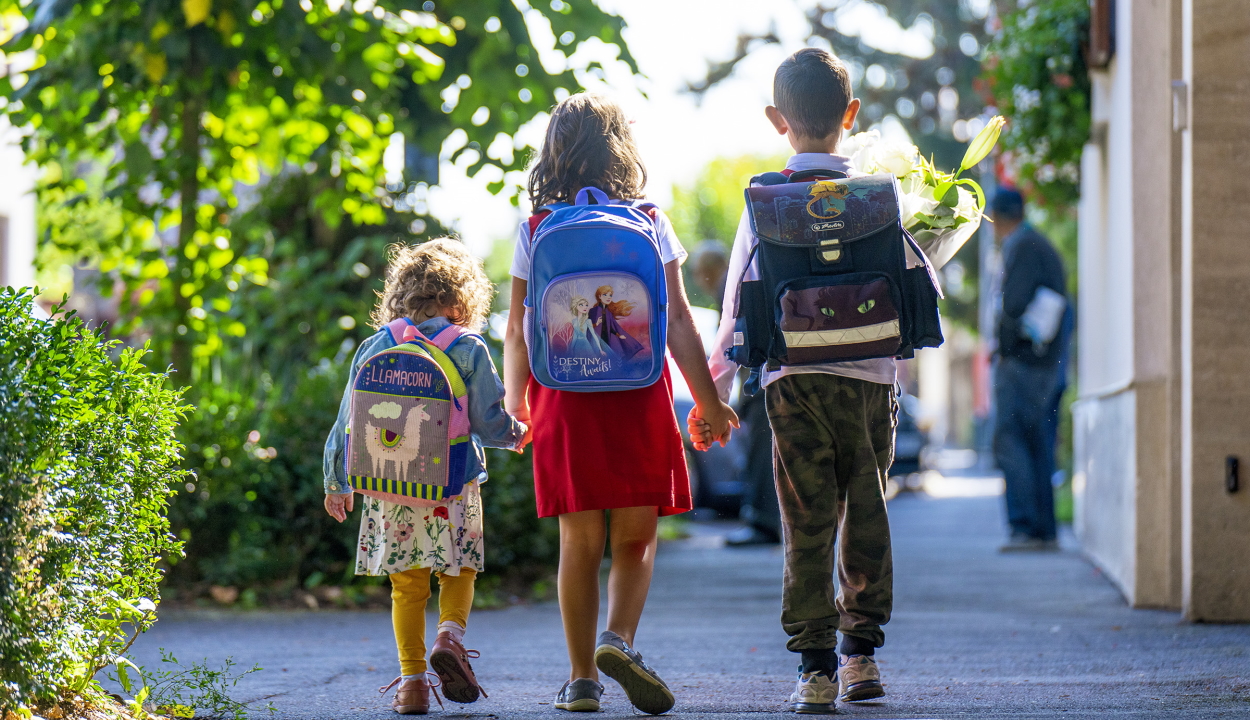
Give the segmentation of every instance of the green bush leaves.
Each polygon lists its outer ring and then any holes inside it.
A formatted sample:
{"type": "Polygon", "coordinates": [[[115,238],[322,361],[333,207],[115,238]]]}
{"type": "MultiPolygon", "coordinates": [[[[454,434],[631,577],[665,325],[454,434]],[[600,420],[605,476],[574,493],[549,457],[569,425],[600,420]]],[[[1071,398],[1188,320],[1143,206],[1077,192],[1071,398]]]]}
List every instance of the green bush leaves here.
{"type": "Polygon", "coordinates": [[[0,288],[0,439],[0,649],[0,710],[52,702],[67,693],[88,690],[96,672],[115,658],[135,634],[153,621],[162,558],[179,554],[181,545],[170,535],[165,513],[172,486],[185,480],[174,430],[185,411],[178,392],[168,389],[165,375],[149,372],[140,361],[147,350],[123,348],[71,315],[59,320],[39,319],[31,291],[0,288]]]}

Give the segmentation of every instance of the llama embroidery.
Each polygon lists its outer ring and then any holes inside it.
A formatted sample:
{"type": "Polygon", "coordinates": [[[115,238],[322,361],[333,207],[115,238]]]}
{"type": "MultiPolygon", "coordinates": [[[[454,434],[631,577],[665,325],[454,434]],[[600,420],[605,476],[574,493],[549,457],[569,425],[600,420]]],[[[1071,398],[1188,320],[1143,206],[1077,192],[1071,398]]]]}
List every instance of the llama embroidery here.
{"type": "MultiPolygon", "coordinates": [[[[366,423],[366,447],[373,465],[373,477],[382,478],[387,462],[396,463],[396,479],[403,483],[411,470],[410,464],[418,458],[420,446],[420,430],[423,423],[432,418],[426,411],[426,405],[422,404],[415,406],[409,410],[405,419],[403,434],[397,433],[370,423],[366,423]]],[[[421,458],[417,473],[425,469],[425,458],[421,458]]],[[[439,459],[434,457],[433,461],[437,464],[439,459]]]]}

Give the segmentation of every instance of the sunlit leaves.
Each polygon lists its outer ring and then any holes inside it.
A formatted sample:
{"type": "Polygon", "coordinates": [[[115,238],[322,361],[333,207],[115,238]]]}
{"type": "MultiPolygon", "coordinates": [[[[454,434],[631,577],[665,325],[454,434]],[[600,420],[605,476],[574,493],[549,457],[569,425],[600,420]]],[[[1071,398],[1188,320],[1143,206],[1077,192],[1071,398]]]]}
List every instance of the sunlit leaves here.
{"type": "Polygon", "coordinates": [[[1002,29],[990,47],[985,77],[1000,109],[1011,121],[1002,138],[1004,149],[1011,152],[1020,183],[1038,191],[1040,199],[1061,206],[1073,206],[1077,200],[1080,159],[1090,132],[1090,78],[1081,49],[1088,39],[1089,3],[1084,0],[1044,0],[1005,14],[1002,29]]]}
{"type": "Polygon", "coordinates": [[[173,432],[185,409],[163,377],[145,371],[140,350],[121,350],[72,316],[60,321],[41,321],[31,315],[31,293],[0,288],[0,406],[5,407],[5,421],[0,428],[0,475],[13,481],[0,484],[0,506],[6,513],[0,527],[0,557],[17,560],[0,564],[0,706],[13,709],[38,698],[45,701],[84,691],[100,667],[111,663],[129,637],[152,624],[162,559],[178,555],[179,545],[169,533],[165,513],[172,485],[182,481],[181,449],[173,432]]]}
{"type": "Polygon", "coordinates": [[[181,3],[185,19],[186,26],[190,28],[205,22],[208,18],[212,3],[211,0],[182,0],[181,3]]]}
{"type": "MultiPolygon", "coordinates": [[[[550,105],[557,89],[576,90],[573,71],[539,72],[525,16],[549,21],[557,37],[620,39],[621,20],[603,13],[589,0],[525,9],[495,0],[441,0],[434,12],[418,10],[419,4],[385,0],[363,12],[328,0],[157,0],[57,3],[0,0],[0,12],[25,15],[39,24],[4,45],[5,55],[30,51],[46,65],[28,77],[18,71],[0,79],[0,96],[13,123],[33,130],[26,144],[31,160],[48,168],[39,189],[47,237],[75,262],[95,263],[109,274],[104,283],[123,281],[121,333],[147,326],[162,362],[175,336],[217,351],[229,325],[213,303],[267,277],[249,267],[246,247],[216,248],[210,238],[231,237],[231,224],[259,195],[256,189],[281,175],[304,172],[317,177],[308,207],[325,226],[383,224],[392,213],[383,156],[392,132],[404,133],[409,150],[436,157],[449,133],[464,128],[468,150],[507,144],[522,124],[550,105]],[[188,161],[200,185],[199,206],[186,233],[178,204],[188,161]],[[440,94],[450,79],[471,78],[461,106],[443,113],[440,94]],[[187,127],[198,131],[197,153],[187,154],[182,140],[187,127]],[[205,317],[185,317],[192,298],[202,298],[205,317]],[[198,118],[184,124],[187,105],[199,108],[198,118]],[[75,230],[83,214],[94,233],[75,230]],[[521,78],[514,70],[521,64],[532,70],[521,78]]],[[[491,164],[505,171],[520,169],[525,153],[478,152],[471,173],[491,164]]]]}

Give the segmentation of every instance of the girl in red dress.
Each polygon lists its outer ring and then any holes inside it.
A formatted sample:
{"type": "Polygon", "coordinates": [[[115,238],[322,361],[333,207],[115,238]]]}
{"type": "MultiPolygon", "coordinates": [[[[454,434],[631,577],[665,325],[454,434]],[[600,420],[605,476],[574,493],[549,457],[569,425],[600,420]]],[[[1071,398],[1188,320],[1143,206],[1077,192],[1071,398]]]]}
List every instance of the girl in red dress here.
{"type": "MultiPolygon", "coordinates": [[[[556,697],[555,708],[569,710],[598,710],[602,685],[598,683],[599,670],[619,682],[634,706],[645,712],[660,713],[672,708],[674,695],[632,647],[649,588],[657,543],[657,517],[691,510],[691,495],[668,370],[650,387],[614,392],[572,392],[547,389],[532,380],[525,338],[525,302],[530,274],[528,250],[532,223],[522,223],[512,269],[511,309],[505,344],[506,410],[531,427],[538,515],[560,517],[559,600],[571,665],[570,678],[556,697]],[[606,541],[612,544],[612,564],[608,580],[609,607],[606,631],[596,640],[599,604],[599,572],[606,541]]],[[[623,111],[604,97],[579,93],[563,101],[553,111],[543,147],[529,175],[529,197],[534,208],[573,200],[582,187],[600,188],[615,201],[628,202],[642,197],[646,174],[623,111]]],[[[713,437],[723,442],[738,419],[717,395],[682,283],[680,265],[686,255],[664,214],[654,214],[668,290],[668,348],[697,400],[691,416],[709,423],[713,437]]]]}

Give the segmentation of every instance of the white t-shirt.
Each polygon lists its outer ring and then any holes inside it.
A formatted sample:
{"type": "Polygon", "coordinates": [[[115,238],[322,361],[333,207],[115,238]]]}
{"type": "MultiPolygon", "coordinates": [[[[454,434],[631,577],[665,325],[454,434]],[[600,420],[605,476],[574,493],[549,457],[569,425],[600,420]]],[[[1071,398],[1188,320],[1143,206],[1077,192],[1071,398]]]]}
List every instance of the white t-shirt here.
{"type": "MultiPolygon", "coordinates": [[[[731,253],[721,321],[709,362],[712,375],[722,400],[727,400],[738,365],[727,358],[724,352],[732,347],[737,304],[739,279],[758,280],[758,259],[753,259],[750,267],[745,267],[751,250],[759,241],[751,230],[746,210],[744,208],[731,253]]],[[[827,373],[875,383],[893,385],[897,379],[897,370],[894,358],[880,358],[868,360],[783,367],[776,371],[763,370],[761,379],[764,387],[784,375],[811,373],[827,373]]],[[[825,169],[854,173],[846,157],[821,153],[800,153],[791,157],[786,167],[795,171],[825,169]]]]}
{"type": "MultiPolygon", "coordinates": [[[[662,262],[666,264],[675,260],[683,263],[688,254],[683,247],[666,215],[657,209],[655,221],[662,262]]],[[[518,241],[515,247],[510,273],[514,277],[529,281],[531,274],[529,251],[530,239],[530,232],[528,220],[519,223],[518,241]]],[[[630,201],[611,200],[610,204],[629,204],[630,201]]]]}

